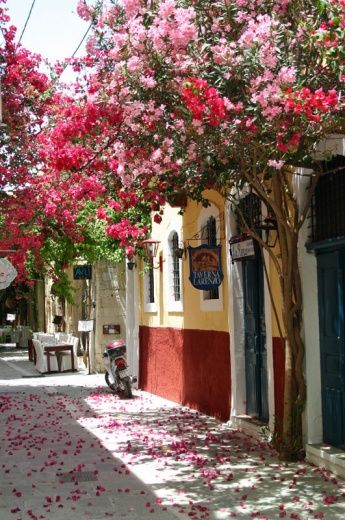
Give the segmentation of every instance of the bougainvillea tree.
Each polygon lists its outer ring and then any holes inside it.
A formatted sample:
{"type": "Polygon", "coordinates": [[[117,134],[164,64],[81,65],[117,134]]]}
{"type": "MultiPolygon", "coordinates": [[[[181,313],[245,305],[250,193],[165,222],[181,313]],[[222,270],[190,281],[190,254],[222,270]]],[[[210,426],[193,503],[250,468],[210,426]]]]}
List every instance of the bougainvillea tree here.
{"type": "MultiPolygon", "coordinates": [[[[39,159],[35,145],[35,138],[42,129],[43,121],[50,103],[51,93],[50,85],[47,76],[39,70],[40,57],[15,44],[16,29],[11,25],[2,1],[0,5],[0,25],[3,41],[0,47],[0,68],[2,99],[2,120],[0,128],[0,191],[2,219],[5,219],[8,204],[12,200],[20,198],[23,189],[27,186],[31,176],[36,169],[39,159]]],[[[11,256],[13,261],[19,269],[19,273],[25,277],[24,260],[26,250],[33,246],[39,246],[34,236],[26,236],[18,229],[22,245],[22,248],[13,248],[18,252],[11,256]]],[[[27,198],[22,207],[18,206],[15,221],[19,223],[25,223],[33,213],[27,198]]],[[[11,240],[1,240],[0,249],[12,249],[11,240]]],[[[15,223],[8,238],[13,238],[17,233],[15,223]]]]}
{"type": "MultiPolygon", "coordinates": [[[[227,1],[164,1],[124,0],[120,3],[112,2],[98,16],[95,30],[88,43],[89,57],[93,59],[93,69],[88,86],[87,98],[99,107],[111,105],[120,117],[119,123],[107,136],[105,156],[112,159],[111,168],[107,167],[107,174],[136,195],[141,194],[158,203],[162,194],[168,195],[170,190],[183,189],[191,196],[200,197],[202,188],[214,186],[228,195],[248,183],[265,204],[270,217],[277,222],[281,259],[268,250],[279,276],[283,305],[281,309],[286,361],[285,380],[284,421],[279,447],[283,456],[295,456],[302,448],[301,419],[306,393],[303,372],[304,347],[301,335],[302,315],[302,294],[298,263],[298,237],[309,207],[310,199],[299,209],[293,187],[293,166],[312,167],[310,198],[319,175],[313,156],[316,144],[327,134],[341,128],[343,112],[341,89],[344,79],[344,52],[345,6],[342,0],[311,2],[291,0],[245,2],[241,0],[227,1]]],[[[89,20],[95,11],[86,2],[80,1],[79,14],[89,20]]],[[[249,231],[266,247],[254,230],[249,231]]]]}
{"type": "MultiPolygon", "coordinates": [[[[302,415],[306,394],[303,372],[304,349],[302,337],[302,295],[298,261],[298,239],[319,173],[313,157],[317,143],[326,135],[341,128],[344,107],[341,92],[344,80],[345,0],[298,1],[294,0],[126,0],[94,3],[78,0],[78,14],[93,24],[93,30],[87,44],[87,57],[73,65],[82,72],[80,78],[70,90],[55,96],[55,105],[50,111],[48,124],[37,140],[41,161],[41,178],[49,180],[46,189],[38,191],[47,221],[76,223],[80,215],[91,218],[131,256],[146,233],[146,228],[140,217],[149,209],[155,212],[155,220],[160,221],[160,207],[172,191],[183,190],[193,197],[201,199],[204,188],[213,187],[230,197],[248,184],[265,204],[269,216],[277,222],[280,258],[268,250],[279,277],[282,300],[282,334],[285,340],[285,378],[284,419],[278,448],[284,457],[297,456],[302,448],[302,415]],[[303,208],[299,208],[293,186],[293,170],[297,165],[311,168],[309,198],[303,208]],[[93,204],[91,214],[86,209],[91,200],[93,204]]],[[[264,249],[266,244],[253,229],[248,229],[264,249]]],[[[39,176],[29,186],[38,185],[39,176]]]]}
{"type": "Polygon", "coordinates": [[[52,82],[41,70],[42,59],[16,43],[16,28],[11,24],[4,4],[0,9],[0,27],[3,39],[0,49],[2,120],[0,128],[0,152],[1,156],[0,169],[1,224],[0,243],[1,256],[8,255],[11,261],[17,269],[18,275],[14,283],[17,294],[22,283],[32,284],[32,278],[41,277],[44,272],[52,272],[56,278],[64,277],[63,268],[72,256],[74,249],[74,244],[80,242],[80,232],[70,212],[68,203],[61,205],[60,211],[54,219],[50,218],[53,204],[58,204],[63,195],[61,180],[55,184],[53,176],[43,177],[41,170],[42,158],[38,145],[39,137],[60,99],[52,82]]]}
{"type": "Polygon", "coordinates": [[[18,272],[17,283],[39,277],[46,272],[54,278],[57,290],[69,295],[65,268],[78,256],[91,261],[101,258],[119,259],[121,255],[114,245],[113,235],[117,228],[116,221],[122,221],[118,244],[127,246],[127,253],[131,254],[136,239],[145,236],[147,229],[143,223],[141,231],[130,223],[139,221],[137,214],[145,213],[145,205],[136,205],[132,195],[129,199],[123,189],[119,194],[119,202],[116,206],[110,195],[119,189],[120,183],[106,183],[105,170],[99,151],[106,147],[106,128],[115,127],[119,120],[118,110],[99,108],[91,102],[84,102],[78,94],[79,84],[75,85],[71,95],[64,91],[57,80],[62,69],[57,65],[50,78],[41,71],[42,58],[16,43],[16,28],[11,25],[4,5],[0,10],[0,26],[4,41],[0,48],[1,81],[2,87],[2,123],[0,129],[0,145],[1,157],[0,172],[1,220],[0,249],[4,252],[11,250],[10,257],[18,272]],[[109,208],[109,217],[105,220],[96,218],[98,206],[97,200],[102,198],[109,208]],[[110,217],[109,235],[104,231],[110,217]],[[121,206],[124,213],[118,213],[121,206]]]}

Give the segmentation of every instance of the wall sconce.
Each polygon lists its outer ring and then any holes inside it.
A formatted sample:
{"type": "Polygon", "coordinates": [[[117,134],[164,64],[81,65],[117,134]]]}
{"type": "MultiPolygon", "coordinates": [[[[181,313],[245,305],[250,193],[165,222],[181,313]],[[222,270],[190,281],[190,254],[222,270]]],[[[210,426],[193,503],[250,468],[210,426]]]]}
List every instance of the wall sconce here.
{"type": "Polygon", "coordinates": [[[127,262],[127,266],[129,270],[133,270],[136,266],[136,262],[132,261],[133,260],[128,260],[127,262]]]}
{"type": "Polygon", "coordinates": [[[173,254],[176,258],[183,259],[184,256],[186,256],[186,249],[184,245],[184,244],[180,243],[179,246],[174,248],[173,250],[173,254]]]}
{"type": "Polygon", "coordinates": [[[157,266],[154,265],[154,259],[156,256],[158,251],[158,247],[160,243],[161,242],[152,238],[143,241],[142,243],[146,258],[148,259],[151,268],[156,269],[160,269],[158,270],[162,271],[163,263],[162,255],[159,255],[159,262],[157,266]]]}
{"type": "Polygon", "coordinates": [[[269,247],[275,247],[278,238],[278,234],[277,232],[278,228],[276,219],[268,216],[269,217],[264,218],[263,223],[257,227],[261,230],[264,231],[264,235],[263,239],[265,243],[269,247]],[[275,239],[273,243],[269,245],[269,241],[270,233],[271,231],[275,231],[276,233],[275,239]]]}
{"type": "Polygon", "coordinates": [[[55,315],[53,321],[51,322],[55,325],[60,326],[62,324],[63,320],[63,316],[59,315],[55,315]]]}

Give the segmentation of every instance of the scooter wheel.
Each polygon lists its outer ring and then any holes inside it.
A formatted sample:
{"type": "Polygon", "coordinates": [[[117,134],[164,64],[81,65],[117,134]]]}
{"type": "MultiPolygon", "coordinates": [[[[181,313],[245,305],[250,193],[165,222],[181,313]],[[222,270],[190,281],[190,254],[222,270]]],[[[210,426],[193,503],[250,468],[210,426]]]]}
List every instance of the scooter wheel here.
{"type": "Polygon", "coordinates": [[[106,372],[105,375],[105,379],[106,383],[113,392],[116,392],[117,387],[116,386],[114,383],[111,383],[110,378],[108,372],[106,372]]]}
{"type": "Polygon", "coordinates": [[[122,382],[124,389],[124,394],[126,398],[131,398],[133,397],[132,392],[131,381],[129,377],[125,377],[122,381],[122,382]]]}

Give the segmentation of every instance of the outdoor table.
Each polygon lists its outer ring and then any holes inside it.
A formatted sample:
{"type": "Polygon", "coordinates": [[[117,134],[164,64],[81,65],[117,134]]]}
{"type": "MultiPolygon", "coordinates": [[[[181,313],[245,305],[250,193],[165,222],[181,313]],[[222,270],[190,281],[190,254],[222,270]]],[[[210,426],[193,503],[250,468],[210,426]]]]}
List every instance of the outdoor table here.
{"type": "Polygon", "coordinates": [[[73,345],[69,344],[57,344],[53,345],[45,345],[44,348],[44,352],[46,356],[47,354],[47,369],[48,373],[51,372],[50,367],[50,353],[52,352],[56,352],[57,354],[57,360],[59,372],[61,372],[61,356],[58,355],[59,352],[66,351],[70,351],[71,357],[71,362],[72,372],[74,372],[75,371],[74,360],[73,345]]]}

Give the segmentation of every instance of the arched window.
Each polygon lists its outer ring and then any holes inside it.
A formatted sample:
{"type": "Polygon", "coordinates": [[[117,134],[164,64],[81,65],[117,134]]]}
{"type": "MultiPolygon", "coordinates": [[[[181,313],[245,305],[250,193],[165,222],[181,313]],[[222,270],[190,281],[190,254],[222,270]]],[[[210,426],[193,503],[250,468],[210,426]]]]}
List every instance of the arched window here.
{"type": "Polygon", "coordinates": [[[175,312],[179,312],[183,310],[182,299],[182,260],[179,255],[178,252],[180,244],[180,238],[178,232],[174,229],[168,234],[167,247],[167,260],[166,285],[167,305],[168,311],[175,312]]]}
{"type": "Polygon", "coordinates": [[[176,253],[179,246],[179,239],[178,234],[175,230],[171,235],[170,242],[170,250],[172,259],[170,268],[171,270],[171,293],[174,301],[181,301],[181,281],[180,264],[180,260],[176,253]]]}
{"type": "Polygon", "coordinates": [[[157,310],[156,304],[155,289],[155,278],[154,271],[153,267],[149,267],[145,272],[144,277],[144,312],[156,312],[157,310]]]}
{"type": "MultiPolygon", "coordinates": [[[[216,220],[214,216],[210,216],[207,220],[205,225],[202,229],[202,240],[201,240],[203,244],[213,245],[217,245],[217,229],[216,220]]],[[[204,300],[212,300],[219,299],[219,291],[218,287],[215,288],[208,291],[203,291],[204,300]]]]}
{"type": "Polygon", "coordinates": [[[155,302],[154,289],[154,274],[153,269],[154,268],[150,267],[148,273],[148,303],[153,303],[155,302]]]}

